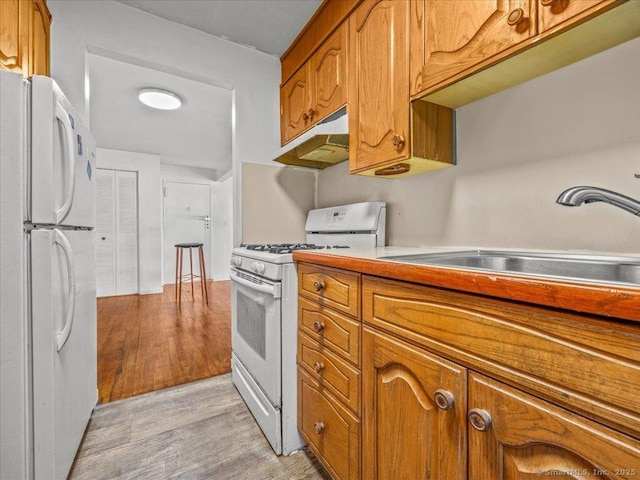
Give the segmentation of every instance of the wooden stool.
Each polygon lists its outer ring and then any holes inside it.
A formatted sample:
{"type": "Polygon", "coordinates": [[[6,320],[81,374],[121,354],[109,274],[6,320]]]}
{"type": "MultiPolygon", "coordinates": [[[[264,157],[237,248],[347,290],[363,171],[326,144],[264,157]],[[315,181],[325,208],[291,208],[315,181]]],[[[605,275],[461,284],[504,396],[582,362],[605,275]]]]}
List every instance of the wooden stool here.
{"type": "Polygon", "coordinates": [[[180,243],[175,245],[176,249],[176,300],[177,298],[179,309],[181,305],[181,296],[182,284],[187,281],[190,281],[192,292],[192,299],[194,299],[194,295],[193,278],[200,278],[202,293],[208,304],[208,295],[206,281],[206,270],[202,243],[180,243]],[[193,268],[192,249],[194,248],[198,248],[200,271],[200,275],[193,274],[193,268]],[[182,275],[183,265],[183,256],[185,248],[189,250],[190,264],[190,271],[188,274],[182,275]]]}

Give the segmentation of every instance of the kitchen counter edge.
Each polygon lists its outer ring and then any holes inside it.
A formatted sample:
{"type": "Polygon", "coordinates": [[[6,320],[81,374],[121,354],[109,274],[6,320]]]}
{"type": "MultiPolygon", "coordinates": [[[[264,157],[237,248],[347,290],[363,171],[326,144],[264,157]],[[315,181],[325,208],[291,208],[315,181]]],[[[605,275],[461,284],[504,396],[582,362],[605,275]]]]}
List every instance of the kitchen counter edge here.
{"type": "Polygon", "coordinates": [[[540,277],[512,275],[507,273],[485,272],[447,267],[441,267],[403,263],[380,257],[418,253],[435,253],[447,251],[461,250],[461,248],[399,247],[363,248],[323,250],[298,250],[293,253],[294,261],[303,262],[349,270],[365,274],[431,286],[539,305],[631,321],[640,323],[640,288],[628,287],[621,285],[590,283],[540,277]]]}

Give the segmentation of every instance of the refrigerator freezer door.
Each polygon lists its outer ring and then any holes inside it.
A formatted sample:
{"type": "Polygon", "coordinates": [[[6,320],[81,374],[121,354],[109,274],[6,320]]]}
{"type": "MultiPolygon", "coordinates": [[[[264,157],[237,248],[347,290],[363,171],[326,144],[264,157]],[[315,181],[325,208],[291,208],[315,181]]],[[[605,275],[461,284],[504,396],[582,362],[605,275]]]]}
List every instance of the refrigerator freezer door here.
{"type": "Polygon", "coordinates": [[[30,233],[30,272],[32,308],[33,366],[33,390],[34,470],[36,478],[64,479],[68,474],[92,411],[97,401],[97,363],[95,272],[95,245],[93,232],[78,230],[36,229],[30,233]]]}
{"type": "Polygon", "coordinates": [[[91,134],[83,124],[81,118],[52,79],[47,77],[33,76],[31,88],[31,160],[30,167],[31,189],[31,216],[26,220],[36,224],[95,227],[95,203],[94,194],[96,161],[95,160],[95,142],[91,134]]]}

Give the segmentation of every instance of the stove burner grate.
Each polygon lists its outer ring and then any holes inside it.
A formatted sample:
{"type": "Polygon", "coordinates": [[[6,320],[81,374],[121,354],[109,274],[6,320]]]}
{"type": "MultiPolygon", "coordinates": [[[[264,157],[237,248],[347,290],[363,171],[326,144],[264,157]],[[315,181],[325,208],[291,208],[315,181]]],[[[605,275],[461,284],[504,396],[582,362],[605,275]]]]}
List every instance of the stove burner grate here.
{"type": "Polygon", "coordinates": [[[312,250],[338,248],[350,248],[347,246],[337,245],[333,246],[315,245],[316,244],[303,243],[289,244],[283,243],[281,244],[244,244],[240,246],[249,250],[272,253],[275,254],[286,254],[291,253],[295,250],[312,250]]]}

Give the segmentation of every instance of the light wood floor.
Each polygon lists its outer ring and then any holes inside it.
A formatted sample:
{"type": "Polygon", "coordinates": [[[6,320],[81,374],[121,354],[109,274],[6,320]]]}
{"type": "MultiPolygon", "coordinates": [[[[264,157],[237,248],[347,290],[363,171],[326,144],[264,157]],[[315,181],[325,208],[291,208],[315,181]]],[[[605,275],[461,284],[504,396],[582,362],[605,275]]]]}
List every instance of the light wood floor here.
{"type": "Polygon", "coordinates": [[[230,372],[231,342],[230,281],[208,281],[208,304],[203,301],[199,282],[194,284],[195,301],[191,299],[190,285],[183,284],[181,310],[178,309],[173,285],[166,286],[162,294],[109,297],[98,299],[98,376],[99,402],[109,402],[230,372]]]}
{"type": "Polygon", "coordinates": [[[232,383],[228,374],[107,404],[98,405],[93,414],[70,476],[70,480],[163,479],[265,480],[269,479],[288,480],[329,478],[313,456],[303,451],[289,457],[276,456],[232,383]]]}

